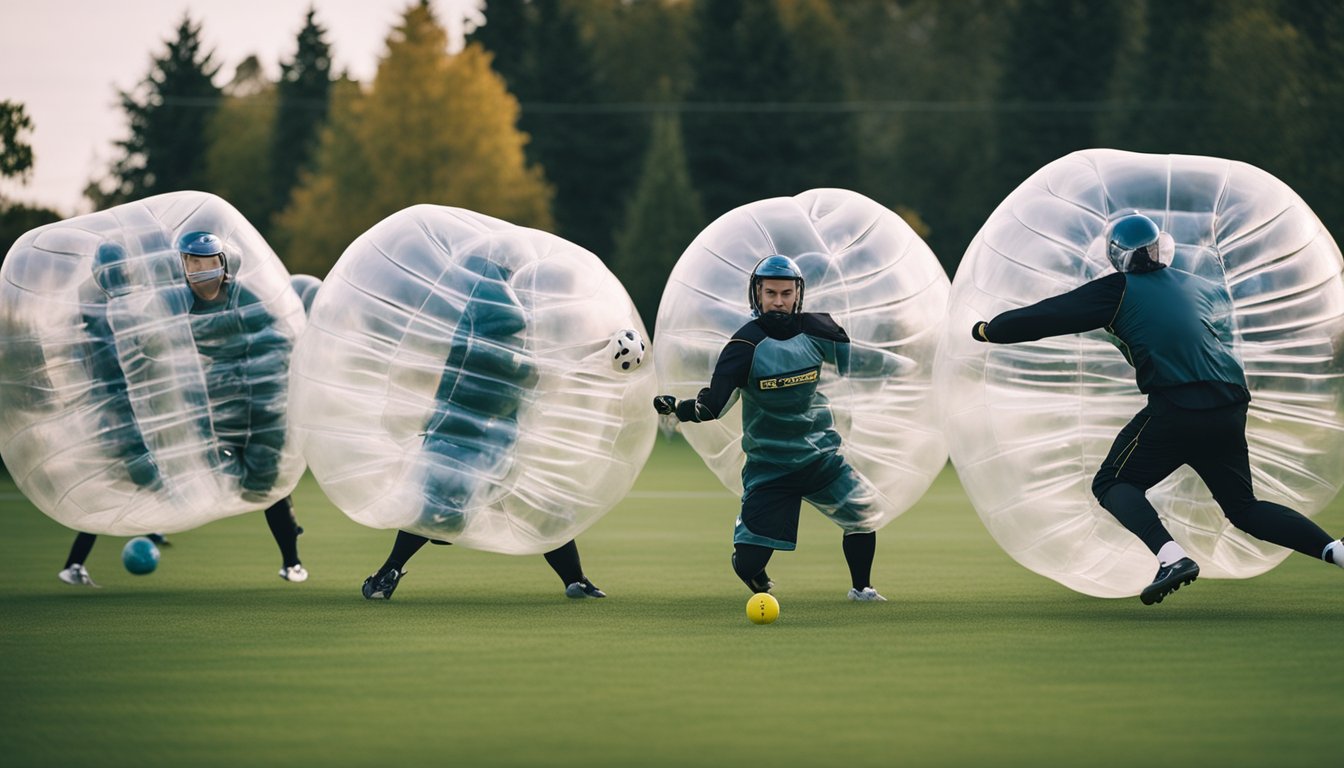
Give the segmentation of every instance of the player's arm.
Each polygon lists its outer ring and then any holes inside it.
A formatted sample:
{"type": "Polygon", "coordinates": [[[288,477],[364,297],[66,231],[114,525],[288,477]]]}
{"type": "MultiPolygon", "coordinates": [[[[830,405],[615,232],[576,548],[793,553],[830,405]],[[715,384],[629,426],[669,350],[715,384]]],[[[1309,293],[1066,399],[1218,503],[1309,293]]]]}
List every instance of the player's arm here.
{"type": "Polygon", "coordinates": [[[1125,289],[1125,274],[1117,272],[1087,283],[1067,293],[1046,299],[1035,304],[1002,313],[988,322],[983,321],[973,324],[972,335],[977,341],[1008,344],[1036,340],[1048,337],[1090,331],[1111,325],[1119,308],[1125,289]]]}
{"type": "Polygon", "coordinates": [[[755,349],[755,342],[739,334],[729,341],[721,353],[708,387],[701,389],[695,398],[678,401],[671,395],[662,395],[655,398],[654,403],[655,409],[661,414],[675,414],[680,421],[699,422],[713,420],[722,416],[734,403],[738,389],[746,385],[755,349]]]}

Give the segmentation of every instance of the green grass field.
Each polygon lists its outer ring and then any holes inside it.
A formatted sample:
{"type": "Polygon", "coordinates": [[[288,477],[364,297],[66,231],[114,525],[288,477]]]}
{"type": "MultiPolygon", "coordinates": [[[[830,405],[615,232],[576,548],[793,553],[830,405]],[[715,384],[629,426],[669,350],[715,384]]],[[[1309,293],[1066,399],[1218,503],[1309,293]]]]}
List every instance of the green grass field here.
{"type": "MultiPolygon", "coordinates": [[[[88,565],[103,589],[77,589],[56,581],[72,536],[0,479],[0,697],[0,763],[6,766],[651,766],[971,766],[1313,766],[1339,763],[1344,711],[1344,571],[1298,556],[1252,581],[1201,580],[1157,606],[1080,596],[1015,564],[989,539],[950,469],[919,504],[880,533],[875,581],[890,603],[849,604],[838,529],[806,507],[798,552],[777,555],[770,569],[783,610],[778,623],[757,627],[744,619],[745,592],[727,565],[736,504],[682,442],[660,442],[633,494],[579,540],[588,574],[612,596],[604,601],[568,601],[544,560],[426,546],[390,603],[364,601],[358,585],[384,558],[394,536],[349,522],[307,478],[296,493],[308,582],[292,586],[278,578],[279,557],[259,512],[174,536],[156,573],[133,577],[120,567],[121,538],[100,540],[88,565]]],[[[1338,500],[1317,519],[1330,531],[1344,530],[1344,501],[1338,500]]]]}

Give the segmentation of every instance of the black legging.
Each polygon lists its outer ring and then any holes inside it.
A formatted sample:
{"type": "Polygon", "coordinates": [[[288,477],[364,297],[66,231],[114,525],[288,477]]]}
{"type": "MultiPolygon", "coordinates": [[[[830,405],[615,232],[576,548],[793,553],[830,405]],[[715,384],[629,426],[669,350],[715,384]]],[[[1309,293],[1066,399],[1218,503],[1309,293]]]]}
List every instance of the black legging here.
{"type": "Polygon", "coordinates": [[[1119,433],[1094,480],[1093,492],[1103,507],[1155,553],[1172,538],[1144,493],[1183,465],[1189,465],[1203,481],[1231,524],[1257,538],[1319,559],[1332,537],[1305,516],[1284,506],[1256,499],[1253,490],[1245,431],[1247,407],[1246,403],[1205,410],[1145,407],[1119,433]]]}

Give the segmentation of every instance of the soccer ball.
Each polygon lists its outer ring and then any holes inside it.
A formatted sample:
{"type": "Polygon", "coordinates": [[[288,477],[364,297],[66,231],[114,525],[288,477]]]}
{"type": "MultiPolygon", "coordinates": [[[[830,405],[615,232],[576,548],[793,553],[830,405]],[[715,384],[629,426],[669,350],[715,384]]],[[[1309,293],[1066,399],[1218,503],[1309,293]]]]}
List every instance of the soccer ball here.
{"type": "Polygon", "coordinates": [[[122,560],[126,570],[133,574],[140,575],[149,574],[155,570],[159,561],[160,553],[156,545],[148,537],[137,537],[128,541],[122,550],[122,560]]]}
{"type": "Polygon", "coordinates": [[[778,601],[771,595],[767,593],[756,593],[750,598],[746,607],[747,618],[755,624],[771,624],[779,617],[780,609],[778,601]]]}
{"type": "Polygon", "coordinates": [[[607,346],[608,357],[614,370],[624,372],[632,372],[641,366],[645,350],[645,345],[638,332],[632,329],[626,329],[617,332],[607,346]]]}

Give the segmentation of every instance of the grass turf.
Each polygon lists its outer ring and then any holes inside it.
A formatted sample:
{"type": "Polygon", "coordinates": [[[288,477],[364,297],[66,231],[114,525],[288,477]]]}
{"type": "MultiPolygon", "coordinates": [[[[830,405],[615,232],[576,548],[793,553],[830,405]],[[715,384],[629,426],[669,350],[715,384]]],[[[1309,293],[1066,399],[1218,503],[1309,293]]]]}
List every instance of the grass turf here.
{"type": "MultiPolygon", "coordinates": [[[[0,758],[6,766],[461,765],[465,766],[898,765],[1053,765],[1310,766],[1336,762],[1343,703],[1344,572],[1298,555],[1252,581],[1198,581],[1157,606],[1082,596],[1016,566],[987,535],[949,469],[915,508],[880,533],[875,581],[890,603],[849,604],[838,529],[805,507],[799,552],[778,554],[770,566],[783,614],[776,624],[758,628],[744,618],[745,592],[727,564],[735,505],[685,444],[660,442],[634,493],[579,540],[587,572],[611,598],[570,602],[542,557],[512,557],[426,546],[390,603],[363,601],[358,585],[386,556],[393,533],[366,529],[344,518],[307,478],[295,494],[310,581],[293,586],[278,579],[279,557],[259,512],[173,536],[156,574],[134,577],[120,567],[121,538],[100,540],[88,565],[101,590],[69,588],[54,578],[73,536],[37,511],[0,475],[0,758]]],[[[1344,530],[1344,501],[1338,499],[1317,518],[1330,531],[1344,530]]]]}

